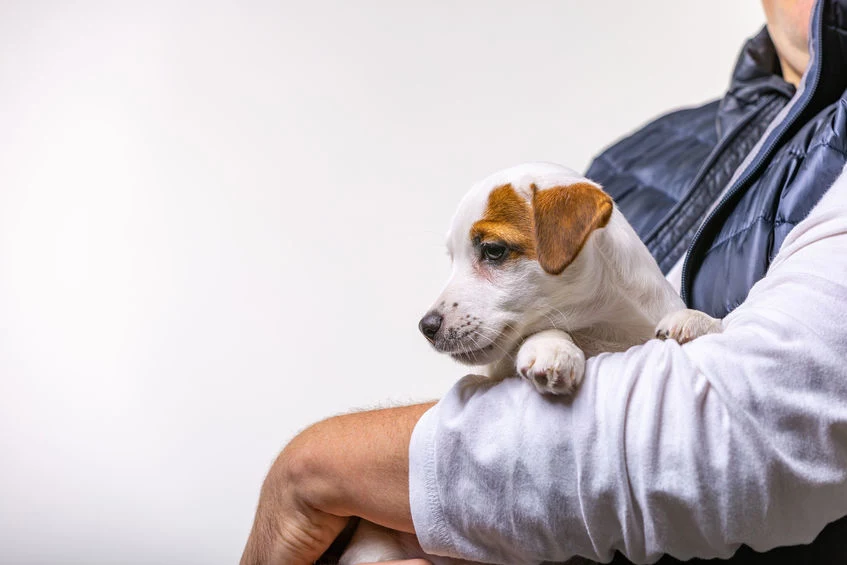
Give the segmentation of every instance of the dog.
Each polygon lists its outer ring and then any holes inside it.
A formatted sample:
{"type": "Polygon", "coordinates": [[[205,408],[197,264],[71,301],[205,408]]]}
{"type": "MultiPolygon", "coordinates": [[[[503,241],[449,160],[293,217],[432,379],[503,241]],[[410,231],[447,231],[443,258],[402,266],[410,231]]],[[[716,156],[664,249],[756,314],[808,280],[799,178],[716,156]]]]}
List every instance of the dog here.
{"type": "MultiPolygon", "coordinates": [[[[530,163],[496,172],[474,185],[460,203],[447,235],[447,247],[453,271],[439,297],[419,322],[419,330],[437,351],[447,354],[460,363],[478,366],[487,377],[497,379],[520,376],[543,394],[560,395],[574,394],[583,377],[586,358],[600,353],[622,351],[656,337],[685,343],[703,334],[721,332],[721,322],[701,312],[687,309],[631,226],[600,186],[572,170],[552,163],[530,163]]],[[[459,565],[462,561],[425,555],[414,535],[395,532],[362,521],[338,564],[345,565],[422,557],[438,565],[459,565]]]]}

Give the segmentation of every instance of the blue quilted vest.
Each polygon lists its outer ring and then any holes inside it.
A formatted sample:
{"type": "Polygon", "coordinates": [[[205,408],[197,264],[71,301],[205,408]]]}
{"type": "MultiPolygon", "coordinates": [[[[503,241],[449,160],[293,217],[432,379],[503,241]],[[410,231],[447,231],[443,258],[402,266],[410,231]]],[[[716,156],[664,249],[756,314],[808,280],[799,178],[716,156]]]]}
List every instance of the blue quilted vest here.
{"type": "MultiPolygon", "coordinates": [[[[798,90],[781,78],[780,64],[766,29],[747,42],[736,65],[729,90],[722,99],[694,108],[674,112],[658,119],[604,151],[592,163],[586,175],[600,183],[610,193],[666,273],[683,258],[682,297],[689,306],[722,318],[745,300],[751,287],[763,277],[789,231],[807,215],[841,172],[847,157],[847,0],[818,0],[812,17],[810,35],[811,63],[798,90]]],[[[780,548],[757,554],[744,545],[729,562],[748,565],[804,564],[821,565],[847,564],[847,517],[828,525],[811,545],[780,548]]],[[[679,562],[667,556],[659,562],[663,565],[679,562]]],[[[618,554],[613,564],[628,563],[618,554]]],[[[694,559],[686,563],[716,563],[694,559]]]]}
{"type": "Polygon", "coordinates": [[[689,306],[722,318],[744,301],[752,285],[762,278],[788,232],[807,215],[843,169],[847,153],[847,0],[822,0],[817,3],[811,22],[812,62],[798,91],[783,80],[774,47],[765,29],[747,42],[738,60],[728,92],[721,100],[665,115],[599,154],[586,173],[609,191],[666,273],[683,256],[682,295],[689,306]]]}

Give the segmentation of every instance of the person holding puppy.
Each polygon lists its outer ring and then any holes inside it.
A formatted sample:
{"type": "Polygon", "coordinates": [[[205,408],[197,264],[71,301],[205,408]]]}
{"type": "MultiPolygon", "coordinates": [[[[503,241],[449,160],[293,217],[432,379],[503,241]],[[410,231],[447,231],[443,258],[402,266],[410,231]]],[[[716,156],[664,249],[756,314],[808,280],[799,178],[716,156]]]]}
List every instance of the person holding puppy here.
{"type": "Polygon", "coordinates": [[[653,341],[623,353],[599,356],[588,360],[585,380],[570,404],[552,404],[516,378],[493,384],[463,379],[440,402],[350,414],[318,422],[283,449],[266,478],[241,565],[305,565],[319,558],[354,516],[417,535],[426,551],[484,562],[525,563],[565,560],[575,555],[618,562],[721,557],[739,563],[846,562],[842,539],[847,531],[847,335],[847,171],[847,0],[763,0],[768,25],[742,49],[728,92],[721,100],[661,117],[600,154],[585,174],[609,192],[689,306],[724,320],[722,332],[685,345],[653,341]]]}

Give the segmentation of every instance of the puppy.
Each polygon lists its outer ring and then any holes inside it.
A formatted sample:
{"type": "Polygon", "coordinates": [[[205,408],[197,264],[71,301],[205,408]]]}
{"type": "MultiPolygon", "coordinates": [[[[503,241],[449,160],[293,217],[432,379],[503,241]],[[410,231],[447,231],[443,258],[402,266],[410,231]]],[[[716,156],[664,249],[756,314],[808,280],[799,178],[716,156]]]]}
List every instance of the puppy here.
{"type": "MultiPolygon", "coordinates": [[[[419,329],[435,349],[464,364],[481,366],[487,376],[498,379],[519,375],[543,394],[572,394],[583,378],[586,356],[624,350],[658,336],[684,342],[721,329],[720,321],[686,308],[641,241],[607,194],[596,184],[567,168],[549,163],[531,163],[500,171],[478,182],[461,201],[446,238],[453,269],[450,279],[430,310],[420,320],[419,329]]],[[[459,561],[424,555],[413,535],[399,534],[363,521],[338,565],[345,565],[424,556],[438,565],[455,564],[459,561]]]]}

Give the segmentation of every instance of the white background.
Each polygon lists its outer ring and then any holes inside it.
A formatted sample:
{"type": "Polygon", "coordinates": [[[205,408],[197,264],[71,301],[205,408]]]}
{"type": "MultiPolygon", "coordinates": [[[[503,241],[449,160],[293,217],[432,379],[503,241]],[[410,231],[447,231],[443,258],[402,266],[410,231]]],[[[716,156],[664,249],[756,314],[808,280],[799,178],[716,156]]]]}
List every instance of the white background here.
{"type": "Polygon", "coordinates": [[[552,160],[582,170],[600,148],[660,112],[721,95],[743,39],[756,32],[764,17],[756,0],[684,0],[517,2],[335,2],[0,2],[0,562],[7,564],[203,564],[236,562],[248,532],[262,477],[281,446],[315,419],[355,408],[435,398],[466,370],[431,351],[415,327],[449,273],[442,239],[455,205],[471,183],[494,170],[528,160],[552,160]]]}

